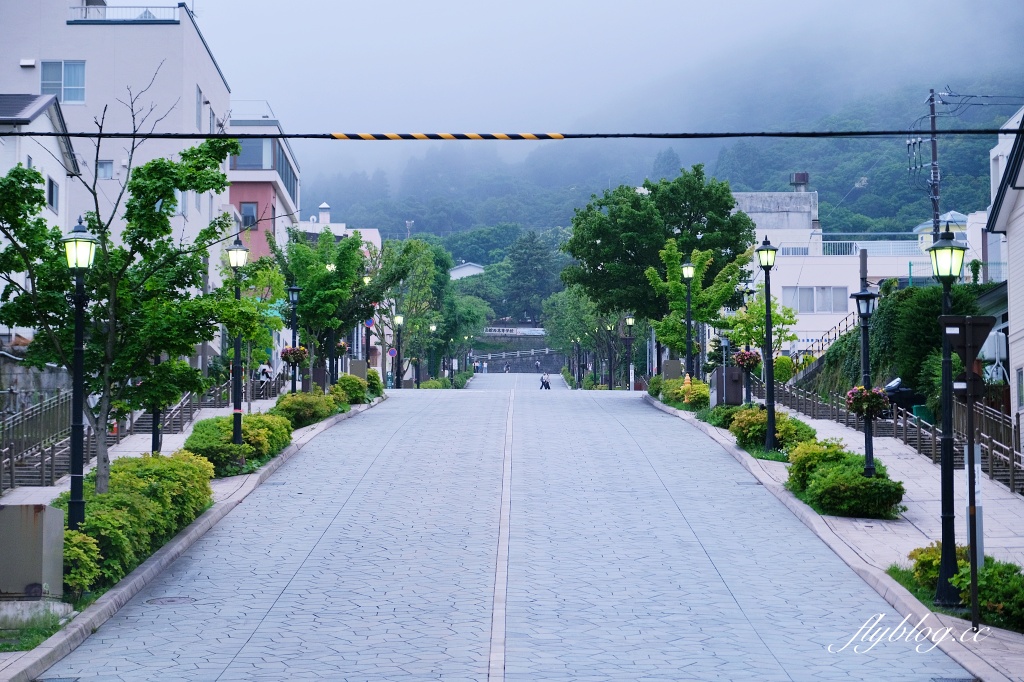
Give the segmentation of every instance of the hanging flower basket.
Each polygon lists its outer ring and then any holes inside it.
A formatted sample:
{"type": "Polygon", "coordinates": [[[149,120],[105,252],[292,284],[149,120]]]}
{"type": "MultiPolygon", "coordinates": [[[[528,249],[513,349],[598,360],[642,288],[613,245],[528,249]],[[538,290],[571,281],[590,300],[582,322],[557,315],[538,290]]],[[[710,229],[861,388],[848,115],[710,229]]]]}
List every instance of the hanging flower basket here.
{"type": "Polygon", "coordinates": [[[309,355],[308,350],[303,346],[294,347],[286,346],[281,350],[281,359],[288,364],[303,366],[307,362],[309,355]]]}
{"type": "Polygon", "coordinates": [[[847,408],[852,412],[861,416],[871,415],[876,416],[889,407],[889,400],[883,388],[874,388],[868,389],[863,386],[856,386],[848,391],[846,395],[847,408]]]}
{"type": "Polygon", "coordinates": [[[748,371],[751,371],[757,367],[761,362],[761,355],[756,351],[737,351],[732,357],[736,365],[748,371]]]}
{"type": "Polygon", "coordinates": [[[348,345],[346,341],[339,341],[336,345],[336,350],[340,353],[345,353],[348,349],[348,345]]]}

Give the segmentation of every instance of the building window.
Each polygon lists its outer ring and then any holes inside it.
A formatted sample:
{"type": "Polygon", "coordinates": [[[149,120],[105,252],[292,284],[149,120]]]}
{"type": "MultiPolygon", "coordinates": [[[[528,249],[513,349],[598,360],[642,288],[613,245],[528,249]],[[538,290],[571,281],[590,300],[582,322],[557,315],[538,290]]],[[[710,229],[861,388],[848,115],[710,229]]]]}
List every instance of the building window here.
{"type": "Polygon", "coordinates": [[[175,188],[174,193],[176,204],[175,215],[180,215],[187,218],[188,212],[188,191],[183,192],[175,188]]]}
{"type": "Polygon", "coordinates": [[[240,212],[242,220],[242,225],[243,229],[257,229],[258,204],[255,202],[242,202],[240,205],[240,212]]]}
{"type": "Polygon", "coordinates": [[[782,304],[795,310],[799,314],[827,313],[836,314],[844,314],[848,312],[848,289],[844,287],[782,287],[782,304]]]}
{"type": "Polygon", "coordinates": [[[211,108],[209,112],[209,128],[208,132],[211,134],[215,133],[216,118],[215,114],[211,108]]]}
{"type": "Polygon", "coordinates": [[[47,206],[55,212],[58,212],[59,206],[59,185],[51,178],[47,178],[47,206]]]}
{"type": "Polygon", "coordinates": [[[1018,368],[1016,371],[1016,377],[1017,409],[1024,409],[1024,369],[1018,368]]]}
{"type": "Polygon", "coordinates": [[[195,117],[197,130],[201,131],[202,127],[203,94],[201,90],[197,85],[196,90],[196,104],[195,117]]]}
{"type": "Polygon", "coordinates": [[[26,166],[29,170],[30,169],[34,168],[34,164],[33,159],[31,155],[27,156],[26,166]]]}
{"type": "Polygon", "coordinates": [[[198,191],[196,192],[195,193],[195,208],[197,212],[201,210],[201,195],[198,191]]]}
{"type": "Polygon", "coordinates": [[[104,180],[113,178],[113,160],[101,160],[97,162],[96,175],[97,179],[104,180]]]}
{"type": "Polygon", "coordinates": [[[51,94],[56,96],[61,103],[85,103],[85,61],[42,61],[41,66],[41,94],[46,95],[51,94]]]}

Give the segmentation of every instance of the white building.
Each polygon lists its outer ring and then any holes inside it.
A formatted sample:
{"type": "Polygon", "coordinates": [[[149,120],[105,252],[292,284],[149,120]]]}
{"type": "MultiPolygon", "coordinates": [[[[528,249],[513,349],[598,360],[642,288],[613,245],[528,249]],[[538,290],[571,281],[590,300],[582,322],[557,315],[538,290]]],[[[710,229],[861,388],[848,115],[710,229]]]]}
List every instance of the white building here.
{"type": "MultiPolygon", "coordinates": [[[[931,243],[930,233],[909,239],[889,240],[865,239],[868,235],[823,234],[819,222],[817,193],[806,191],[807,174],[794,174],[795,192],[735,192],[736,209],[749,215],[756,225],[756,238],[758,245],[766,238],[779,249],[771,278],[771,293],[785,305],[797,311],[798,319],[792,331],[799,337],[786,351],[790,355],[800,354],[849,317],[848,324],[856,317],[856,307],[848,297],[861,289],[859,252],[867,249],[868,280],[870,287],[892,277],[907,283],[931,281],[930,259],[925,250],[931,243]]],[[[984,223],[979,220],[966,220],[963,214],[948,213],[945,217],[957,238],[969,244],[965,263],[975,259],[984,260],[985,252],[984,223]]],[[[751,268],[756,283],[764,282],[764,273],[754,263],[751,268]]]]}
{"type": "Polygon", "coordinates": [[[992,238],[1005,237],[1007,284],[1009,331],[1009,368],[1011,379],[1011,408],[1018,415],[1024,411],[1024,325],[1019,321],[1024,320],[1024,279],[1020,276],[1024,269],[1024,107],[1013,115],[1002,128],[1017,134],[1000,135],[998,143],[990,152],[992,199],[986,226],[992,238]]]}
{"type": "Polygon", "coordinates": [[[450,279],[454,281],[463,278],[481,274],[484,272],[484,267],[478,264],[470,262],[463,262],[450,269],[450,279]]]}
{"type": "MultiPolygon", "coordinates": [[[[43,216],[48,223],[58,226],[64,234],[69,231],[74,221],[67,198],[74,183],[81,172],[70,137],[25,137],[6,135],[4,133],[68,133],[56,96],[32,94],[0,94],[0,175],[5,175],[18,164],[35,169],[42,175],[46,200],[43,216]]],[[[7,328],[5,336],[9,344],[17,333],[27,338],[32,336],[32,330],[18,328],[7,328]]]]}

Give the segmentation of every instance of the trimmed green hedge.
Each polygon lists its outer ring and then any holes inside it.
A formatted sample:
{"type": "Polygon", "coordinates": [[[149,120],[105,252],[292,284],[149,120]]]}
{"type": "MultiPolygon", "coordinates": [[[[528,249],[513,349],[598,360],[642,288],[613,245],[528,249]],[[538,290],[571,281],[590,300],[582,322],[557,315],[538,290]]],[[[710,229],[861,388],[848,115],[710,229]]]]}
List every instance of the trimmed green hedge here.
{"type": "Polygon", "coordinates": [[[280,452],[291,442],[292,426],[287,418],[272,414],[243,414],[242,419],[242,445],[233,445],[233,416],[214,417],[196,422],[191,433],[184,443],[186,449],[204,457],[212,463],[218,477],[234,475],[251,472],[280,452]]]}
{"type": "MultiPolygon", "coordinates": [[[[209,482],[214,473],[213,467],[206,459],[185,450],[179,450],[169,457],[145,454],[137,458],[121,458],[111,463],[109,492],[101,495],[95,494],[95,471],[86,476],[84,485],[85,517],[77,532],[67,531],[64,554],[67,587],[70,594],[80,595],[83,591],[115,584],[198,516],[213,501],[209,482]]],[[[70,492],[64,492],[51,504],[65,511],[66,518],[70,492]]]]}
{"type": "Polygon", "coordinates": [[[330,392],[337,402],[343,402],[352,405],[369,403],[372,399],[369,395],[368,383],[359,377],[351,374],[343,374],[338,377],[338,382],[331,386],[330,392]]]}
{"type": "Polygon", "coordinates": [[[274,407],[270,409],[268,413],[286,418],[291,424],[294,430],[323,420],[341,411],[347,411],[348,405],[344,403],[339,403],[330,395],[316,392],[312,393],[296,392],[298,393],[287,393],[280,395],[274,407]]]}
{"type": "Polygon", "coordinates": [[[648,386],[648,394],[657,399],[659,397],[662,391],[664,379],[662,375],[655,375],[651,377],[648,386]]]}
{"type": "Polygon", "coordinates": [[[821,441],[806,441],[796,446],[790,454],[789,476],[786,485],[798,497],[823,514],[851,517],[892,519],[905,509],[901,504],[905,491],[901,482],[889,479],[886,469],[879,460],[875,460],[875,476],[869,479],[863,475],[865,460],[864,456],[845,451],[837,438],[821,441]]]}
{"type": "Polygon", "coordinates": [[[367,371],[367,380],[368,391],[371,399],[383,396],[384,392],[384,387],[379,374],[376,369],[370,368],[367,371]]]}
{"type": "MultiPolygon", "coordinates": [[[[767,410],[758,406],[757,408],[736,410],[733,414],[729,429],[737,439],[737,444],[744,448],[753,447],[761,447],[765,443],[767,432],[767,410]]],[[[788,452],[802,442],[815,439],[816,431],[804,422],[785,413],[777,412],[775,416],[775,434],[779,451],[788,452]]]]}

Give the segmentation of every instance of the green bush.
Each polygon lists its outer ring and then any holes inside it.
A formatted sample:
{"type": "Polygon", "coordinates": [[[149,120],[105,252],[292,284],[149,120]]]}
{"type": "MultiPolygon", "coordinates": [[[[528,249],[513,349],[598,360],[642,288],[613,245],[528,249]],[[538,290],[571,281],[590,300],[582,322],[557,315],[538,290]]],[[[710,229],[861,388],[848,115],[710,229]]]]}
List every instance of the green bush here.
{"type": "Polygon", "coordinates": [[[287,418],[271,414],[248,414],[242,416],[242,445],[233,445],[233,416],[214,417],[196,422],[190,435],[185,442],[185,449],[206,459],[212,464],[217,477],[234,475],[254,469],[284,449],[291,441],[291,425],[287,418]]]}
{"type": "MultiPolygon", "coordinates": [[[[914,549],[908,554],[908,558],[913,562],[912,571],[917,584],[930,591],[937,590],[941,558],[941,541],[934,541],[928,546],[914,549]]],[[[969,550],[967,545],[956,545],[956,561],[959,570],[967,566],[969,570],[969,550]]]]}
{"type": "MultiPolygon", "coordinates": [[[[244,443],[244,425],[243,429],[243,445],[232,444],[233,424],[232,417],[225,416],[211,418],[197,421],[184,444],[185,449],[207,459],[213,466],[218,477],[225,475],[229,467],[241,465],[255,453],[254,446],[244,443]]],[[[245,420],[243,414],[243,426],[245,420]]]]}
{"type": "Polygon", "coordinates": [[[648,394],[657,399],[659,397],[662,391],[664,379],[661,375],[655,375],[651,377],[648,386],[648,394]]]}
{"type": "Polygon", "coordinates": [[[384,393],[384,387],[379,374],[376,369],[370,368],[367,371],[367,381],[368,391],[371,398],[376,398],[382,396],[384,393]]]}
{"type": "Polygon", "coordinates": [[[561,370],[561,374],[567,385],[571,389],[576,389],[576,380],[572,375],[568,367],[563,366],[561,370]]]}
{"type": "Polygon", "coordinates": [[[313,393],[297,392],[295,393],[286,393],[279,396],[274,408],[269,409],[268,413],[286,418],[291,424],[294,430],[321,421],[338,412],[338,405],[331,396],[320,393],[313,393]]]}
{"type": "Polygon", "coordinates": [[[598,384],[596,375],[589,373],[584,376],[583,387],[584,390],[593,390],[598,384]]]}
{"type": "MultiPolygon", "coordinates": [[[[1009,562],[997,561],[986,555],[983,566],[978,566],[978,605],[982,620],[987,624],[1018,631],[1024,631],[1024,575],[1020,566],[1009,562]]],[[[961,566],[959,572],[949,581],[961,591],[960,595],[965,604],[970,604],[970,570],[968,557],[967,565],[961,566]]]]}
{"type": "MultiPolygon", "coordinates": [[[[87,567],[82,571],[69,573],[69,586],[74,590],[84,590],[96,580],[100,586],[113,585],[196,517],[211,501],[209,481],[214,472],[210,464],[192,453],[180,451],[169,457],[146,454],[139,458],[121,458],[111,463],[109,491],[101,495],[95,494],[95,472],[89,474],[84,481],[85,519],[77,530],[95,541],[98,554],[94,553],[86,540],[73,536],[65,555],[72,559],[94,559],[99,576],[92,575],[92,569],[87,567]]],[[[70,493],[64,492],[53,502],[53,506],[63,509],[66,515],[70,493]]]]}
{"type": "Polygon", "coordinates": [[[74,599],[80,598],[82,594],[90,589],[100,575],[99,563],[101,559],[99,545],[95,539],[79,531],[65,530],[64,535],[63,558],[64,588],[66,593],[74,599]]]}
{"type": "Polygon", "coordinates": [[[708,385],[693,378],[688,385],[685,378],[664,380],[662,384],[662,394],[665,402],[684,405],[688,409],[694,411],[708,407],[710,403],[710,389],[708,385]]]}
{"type": "Polygon", "coordinates": [[[439,389],[450,388],[450,384],[448,384],[447,380],[431,379],[432,380],[422,381],[420,387],[422,389],[439,389]]]}
{"type": "Polygon", "coordinates": [[[331,393],[335,400],[353,405],[366,403],[370,400],[368,396],[369,392],[368,383],[359,377],[351,374],[341,374],[338,378],[338,382],[331,387],[331,393]]]}
{"type": "Polygon", "coordinates": [[[786,383],[794,376],[794,364],[792,358],[785,356],[778,356],[774,362],[774,380],[780,383],[786,383]]]}
{"type": "Polygon", "coordinates": [[[713,426],[728,429],[732,422],[733,416],[738,412],[745,409],[751,409],[750,407],[741,405],[719,405],[706,411],[706,416],[703,420],[713,426]]]}
{"type": "Polygon", "coordinates": [[[798,444],[789,454],[790,465],[788,469],[788,479],[785,486],[795,493],[801,493],[805,491],[810,477],[819,466],[842,460],[847,454],[840,439],[826,439],[822,441],[810,440],[798,444]]]}
{"type": "Polygon", "coordinates": [[[810,476],[804,498],[808,504],[826,514],[851,517],[876,518],[896,518],[904,508],[901,504],[905,491],[901,482],[889,480],[876,466],[876,477],[868,478],[863,475],[864,458],[856,457],[857,461],[846,459],[830,466],[819,466],[810,476]]]}
{"type": "MultiPolygon", "coordinates": [[[[767,427],[767,410],[758,407],[753,409],[742,409],[733,413],[729,429],[737,439],[737,444],[744,448],[763,446],[766,439],[767,427]]],[[[816,431],[803,422],[784,413],[776,413],[775,420],[775,430],[777,449],[787,452],[801,442],[815,438],[816,431]]]]}

